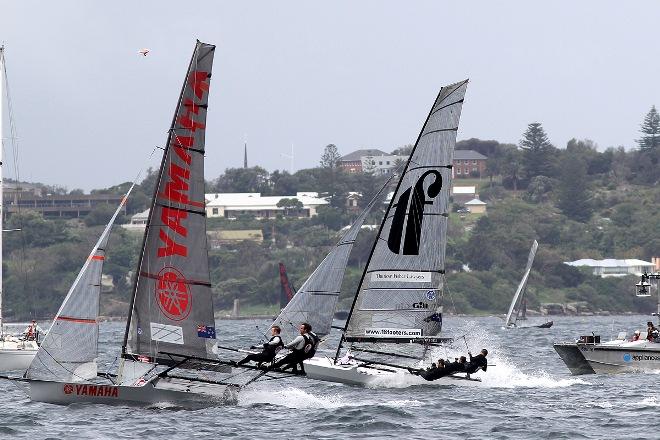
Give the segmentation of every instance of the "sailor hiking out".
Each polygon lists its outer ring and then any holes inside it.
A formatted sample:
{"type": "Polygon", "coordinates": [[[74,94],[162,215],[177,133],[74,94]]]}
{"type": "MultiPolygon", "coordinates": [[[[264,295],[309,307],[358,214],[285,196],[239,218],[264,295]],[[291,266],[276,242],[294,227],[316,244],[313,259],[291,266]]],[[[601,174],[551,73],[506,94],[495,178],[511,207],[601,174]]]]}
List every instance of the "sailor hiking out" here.
{"type": "Polygon", "coordinates": [[[307,323],[302,323],[299,328],[300,334],[292,341],[283,347],[292,350],[286,356],[272,365],[271,369],[276,369],[285,370],[291,368],[294,374],[298,374],[298,366],[300,366],[301,373],[305,374],[303,363],[304,360],[312,358],[315,354],[319,343],[319,338],[316,334],[312,332],[312,326],[307,323]]]}
{"type": "Polygon", "coordinates": [[[479,370],[487,371],[487,361],[486,357],[488,353],[487,349],[482,349],[479,355],[473,356],[469,352],[470,361],[468,362],[465,356],[461,356],[460,359],[456,359],[455,362],[451,362],[439,359],[436,367],[435,363],[429,368],[425,370],[409,368],[409,372],[414,375],[418,375],[428,381],[433,381],[441,378],[447,376],[462,372],[467,373],[466,377],[470,379],[470,374],[473,374],[479,370]]]}
{"type": "Polygon", "coordinates": [[[252,353],[248,355],[243,359],[237,362],[237,365],[245,364],[251,361],[256,362],[258,367],[261,367],[262,363],[268,363],[272,362],[277,354],[284,346],[282,339],[280,336],[281,328],[274,324],[271,328],[271,337],[269,341],[259,346],[251,346],[251,349],[262,348],[262,352],[258,353],[252,353]]]}

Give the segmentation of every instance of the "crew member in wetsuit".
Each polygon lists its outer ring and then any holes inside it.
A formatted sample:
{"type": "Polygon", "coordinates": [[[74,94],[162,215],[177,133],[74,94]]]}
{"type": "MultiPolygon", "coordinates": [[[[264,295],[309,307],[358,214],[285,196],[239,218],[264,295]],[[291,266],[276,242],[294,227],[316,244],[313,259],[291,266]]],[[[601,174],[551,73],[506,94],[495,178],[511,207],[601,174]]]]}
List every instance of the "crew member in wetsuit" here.
{"type": "Polygon", "coordinates": [[[488,353],[487,349],[482,349],[479,355],[473,357],[469,351],[468,354],[470,357],[470,361],[465,364],[465,370],[464,370],[467,374],[467,379],[472,374],[476,372],[481,369],[485,372],[487,369],[487,361],[486,357],[488,353]]]}
{"type": "Polygon", "coordinates": [[[465,356],[461,356],[460,360],[450,363],[442,361],[442,367],[438,368],[432,368],[425,370],[419,370],[409,369],[411,374],[418,375],[428,381],[433,381],[442,377],[456,373],[465,371],[466,358],[465,356]]]}
{"type": "MultiPolygon", "coordinates": [[[[271,328],[271,334],[272,336],[269,341],[261,345],[263,349],[261,353],[250,354],[236,364],[241,365],[251,361],[256,362],[258,367],[261,367],[261,364],[271,362],[279,351],[285,346],[280,336],[281,328],[274,324],[271,328]]],[[[260,348],[260,346],[253,346],[250,348],[260,348]]]]}
{"type": "Polygon", "coordinates": [[[298,365],[303,375],[305,373],[303,363],[303,361],[312,357],[315,353],[318,342],[318,337],[312,331],[311,325],[307,323],[302,323],[299,328],[300,334],[292,341],[284,346],[292,351],[272,366],[272,369],[278,369],[285,370],[291,367],[294,374],[298,374],[298,365]]]}

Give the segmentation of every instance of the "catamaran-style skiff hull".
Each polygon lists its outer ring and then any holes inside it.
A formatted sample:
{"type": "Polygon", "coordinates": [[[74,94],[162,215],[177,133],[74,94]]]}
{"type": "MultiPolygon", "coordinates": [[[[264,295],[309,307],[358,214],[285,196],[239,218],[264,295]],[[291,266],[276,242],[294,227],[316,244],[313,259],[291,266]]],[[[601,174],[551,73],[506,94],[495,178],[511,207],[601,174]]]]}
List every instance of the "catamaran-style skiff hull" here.
{"type": "Polygon", "coordinates": [[[237,404],[237,386],[203,383],[171,378],[163,378],[156,381],[147,383],[141,386],[125,386],[109,384],[64,382],[35,380],[26,380],[29,386],[30,400],[53,404],[67,405],[75,403],[96,403],[116,405],[143,406],[150,406],[162,404],[169,404],[185,408],[199,408],[212,406],[237,404]]]}
{"type": "Polygon", "coordinates": [[[558,343],[553,346],[573,375],[592,374],[610,374],[632,372],[660,371],[660,344],[646,341],[613,341],[600,344],[572,343],[558,343]]]}
{"type": "MultiPolygon", "coordinates": [[[[356,362],[344,365],[340,364],[335,364],[331,358],[325,357],[316,357],[303,362],[307,378],[324,381],[363,386],[376,385],[381,384],[386,385],[389,380],[393,381],[402,374],[412,376],[407,370],[385,366],[374,365],[370,367],[364,366],[364,363],[356,362]]],[[[455,384],[460,381],[471,382],[481,382],[480,378],[467,378],[463,375],[451,375],[429,382],[415,376],[422,384],[446,385],[455,384]]]]}
{"type": "Polygon", "coordinates": [[[18,348],[11,348],[0,346],[0,371],[25,371],[29,367],[37,352],[38,348],[34,343],[34,347],[18,348]]]}

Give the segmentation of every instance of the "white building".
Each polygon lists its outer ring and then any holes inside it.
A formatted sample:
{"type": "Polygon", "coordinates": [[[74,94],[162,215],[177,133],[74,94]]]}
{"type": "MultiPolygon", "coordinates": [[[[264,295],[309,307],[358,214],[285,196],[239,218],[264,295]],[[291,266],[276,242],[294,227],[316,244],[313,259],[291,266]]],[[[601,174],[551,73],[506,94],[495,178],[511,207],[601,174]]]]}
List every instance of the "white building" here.
{"type": "Polygon", "coordinates": [[[577,267],[587,266],[592,268],[593,274],[603,277],[613,277],[631,275],[641,276],[642,273],[652,272],[654,268],[654,263],[636,259],[607,259],[601,260],[585,259],[581,259],[570,262],[565,262],[565,264],[577,267]]]}
{"type": "Polygon", "coordinates": [[[146,226],[148,219],[150,209],[144,211],[133,215],[129,223],[121,225],[124,229],[133,230],[144,230],[146,226]]]}
{"type": "Polygon", "coordinates": [[[408,158],[407,156],[391,155],[374,155],[372,156],[368,155],[360,157],[363,172],[370,172],[376,174],[386,174],[392,171],[398,163],[405,163],[408,158]]]}
{"type": "Polygon", "coordinates": [[[317,215],[317,210],[319,206],[327,205],[329,202],[319,196],[317,192],[299,192],[295,195],[285,196],[263,196],[259,193],[214,193],[205,195],[207,217],[223,217],[231,219],[235,219],[244,214],[248,214],[252,215],[256,218],[275,218],[278,214],[283,215],[288,208],[276,206],[283,198],[296,199],[302,203],[302,208],[291,211],[290,209],[288,215],[294,215],[300,218],[309,218],[317,215]]]}

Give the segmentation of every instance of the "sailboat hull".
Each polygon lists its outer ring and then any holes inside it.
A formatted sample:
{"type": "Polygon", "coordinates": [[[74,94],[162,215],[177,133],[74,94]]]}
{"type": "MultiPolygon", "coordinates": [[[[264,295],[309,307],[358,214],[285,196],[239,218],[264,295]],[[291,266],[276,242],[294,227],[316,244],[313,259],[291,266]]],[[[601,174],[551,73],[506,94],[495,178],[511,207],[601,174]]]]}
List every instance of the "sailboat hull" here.
{"type": "Polygon", "coordinates": [[[647,372],[660,370],[660,343],[651,342],[643,340],[631,342],[616,340],[600,344],[564,343],[558,343],[554,345],[555,349],[560,355],[573,374],[587,374],[580,369],[576,373],[575,364],[570,362],[580,357],[576,355],[567,358],[562,352],[567,353],[570,349],[573,353],[578,352],[589,368],[591,373],[602,374],[614,374],[632,372],[647,372]]]}
{"type": "MultiPolygon", "coordinates": [[[[388,383],[400,382],[401,377],[405,380],[413,377],[407,370],[399,368],[394,368],[387,366],[380,367],[376,365],[370,367],[364,366],[364,363],[357,362],[344,365],[340,364],[335,364],[333,360],[327,357],[321,358],[313,358],[304,362],[305,371],[308,378],[316,380],[362,386],[373,386],[382,385],[387,386],[388,383]]],[[[426,381],[414,375],[415,382],[421,384],[447,385],[451,384],[455,385],[457,381],[480,382],[481,380],[477,378],[469,378],[459,375],[454,375],[441,378],[431,382],[426,381]]]]}
{"type": "Polygon", "coordinates": [[[125,386],[106,383],[75,383],[54,381],[28,380],[30,400],[53,404],[66,405],[77,403],[92,403],[116,405],[145,406],[172,405],[185,408],[199,408],[213,406],[233,404],[237,404],[237,387],[176,379],[165,378],[139,386],[125,386]]]}
{"type": "Polygon", "coordinates": [[[38,350],[38,346],[34,344],[26,346],[10,342],[6,342],[4,343],[0,343],[0,371],[25,371],[27,369],[34,358],[38,350]]]}

